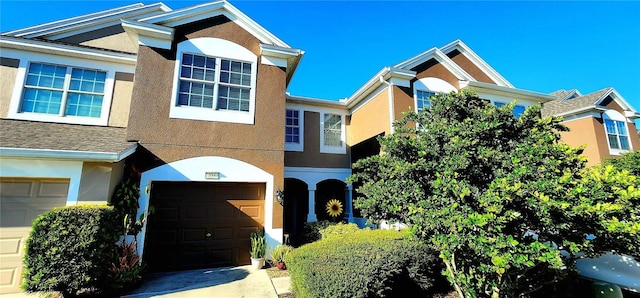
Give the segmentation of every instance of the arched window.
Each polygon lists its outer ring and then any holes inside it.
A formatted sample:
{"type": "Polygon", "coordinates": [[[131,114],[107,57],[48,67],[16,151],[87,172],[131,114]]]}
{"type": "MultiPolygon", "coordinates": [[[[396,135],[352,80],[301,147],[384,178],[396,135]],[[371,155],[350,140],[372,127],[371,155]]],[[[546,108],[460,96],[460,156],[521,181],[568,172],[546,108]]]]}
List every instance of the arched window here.
{"type": "Polygon", "coordinates": [[[227,40],[215,38],[197,38],[184,41],[177,45],[177,51],[172,98],[170,112],[170,117],[175,118],[250,124],[254,124],[255,106],[255,96],[257,65],[257,56],[246,48],[227,40]]]}
{"type": "Polygon", "coordinates": [[[429,77],[420,79],[413,84],[413,90],[415,107],[415,111],[419,112],[423,109],[429,107],[431,103],[430,97],[438,93],[445,93],[456,92],[457,90],[456,88],[447,82],[441,79],[433,77],[429,77]]]}

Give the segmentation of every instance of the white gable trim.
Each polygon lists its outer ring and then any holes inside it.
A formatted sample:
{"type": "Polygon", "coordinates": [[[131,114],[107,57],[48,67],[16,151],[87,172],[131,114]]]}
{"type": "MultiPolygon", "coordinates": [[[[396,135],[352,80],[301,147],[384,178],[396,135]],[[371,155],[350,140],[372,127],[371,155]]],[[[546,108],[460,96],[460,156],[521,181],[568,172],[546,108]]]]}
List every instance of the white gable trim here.
{"type": "Polygon", "coordinates": [[[460,89],[471,89],[476,91],[480,95],[490,94],[502,96],[506,98],[512,99],[524,100],[541,103],[548,102],[556,99],[556,97],[543,93],[510,87],[500,86],[488,83],[472,81],[460,81],[460,89]]]}
{"type": "Polygon", "coordinates": [[[174,29],[168,27],[135,21],[123,20],[121,22],[122,26],[137,47],[139,45],[164,49],[171,49],[171,47],[174,35],[174,29]]]}
{"type": "Polygon", "coordinates": [[[28,38],[44,37],[51,40],[55,40],[79,34],[112,26],[119,24],[121,19],[133,19],[145,17],[164,12],[171,11],[168,7],[162,3],[158,3],[147,5],[140,3],[129,5],[89,14],[45,24],[12,31],[4,34],[5,35],[28,38]]]}
{"type": "Polygon", "coordinates": [[[635,115],[639,113],[613,88],[609,88],[609,90],[602,95],[594,104],[595,105],[600,105],[607,97],[611,95],[614,101],[622,107],[625,111],[625,114],[628,110],[629,114],[635,115]]]}
{"type": "Polygon", "coordinates": [[[515,87],[479,56],[460,40],[458,39],[444,46],[440,49],[445,55],[457,49],[459,51],[473,63],[478,67],[498,85],[506,87],[515,88],[515,87]]]}
{"type": "Polygon", "coordinates": [[[249,32],[257,38],[263,43],[275,45],[282,47],[290,48],[290,46],[265,29],[228,2],[222,0],[193,6],[165,13],[160,15],[142,19],[139,21],[162,25],[169,27],[174,27],[213,17],[223,15],[241,27],[249,32]]]}
{"type": "Polygon", "coordinates": [[[396,68],[400,68],[409,70],[417,66],[426,62],[431,59],[435,59],[437,61],[441,64],[449,71],[459,80],[476,81],[473,77],[465,71],[448,57],[438,48],[434,47],[426,51],[404,61],[399,63],[394,66],[396,68]]]}

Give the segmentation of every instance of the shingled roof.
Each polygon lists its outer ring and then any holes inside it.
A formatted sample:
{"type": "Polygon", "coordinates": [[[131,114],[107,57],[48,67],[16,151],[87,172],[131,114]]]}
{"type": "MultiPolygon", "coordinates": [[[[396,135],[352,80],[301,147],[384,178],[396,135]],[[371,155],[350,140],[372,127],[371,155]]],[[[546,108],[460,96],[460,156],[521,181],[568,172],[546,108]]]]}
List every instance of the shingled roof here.
{"type": "Polygon", "coordinates": [[[0,119],[0,148],[5,149],[24,149],[54,151],[75,151],[81,153],[109,153],[117,155],[138,145],[134,142],[128,142],[126,139],[126,128],[80,125],[29,121],[5,119],[0,119]]]}
{"type": "Polygon", "coordinates": [[[571,111],[589,107],[596,107],[596,103],[601,97],[612,89],[610,87],[585,95],[563,101],[561,100],[568,95],[572,91],[559,90],[552,93],[551,95],[559,97],[558,99],[550,102],[544,103],[543,107],[541,112],[543,117],[546,116],[557,115],[565,113],[571,111]]]}

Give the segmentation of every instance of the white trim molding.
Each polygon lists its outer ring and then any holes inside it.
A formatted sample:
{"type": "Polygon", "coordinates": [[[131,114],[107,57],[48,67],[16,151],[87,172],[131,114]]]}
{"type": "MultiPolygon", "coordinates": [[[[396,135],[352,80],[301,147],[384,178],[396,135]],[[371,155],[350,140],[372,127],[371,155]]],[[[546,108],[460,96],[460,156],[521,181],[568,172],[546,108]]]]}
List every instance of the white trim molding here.
{"type": "Polygon", "coordinates": [[[352,171],[350,168],[323,168],[301,167],[284,167],[284,178],[293,178],[298,179],[306,183],[309,189],[316,189],[317,184],[323,181],[333,179],[342,181],[346,183],[346,179],[351,175],[352,171]]]}
{"type": "Polygon", "coordinates": [[[339,154],[346,154],[346,126],[345,122],[346,118],[344,113],[336,113],[324,111],[320,113],[320,119],[319,123],[320,129],[320,153],[339,154]],[[325,123],[325,115],[334,115],[340,117],[341,130],[340,141],[340,146],[331,146],[325,145],[325,131],[324,127],[325,123]]]}
{"type": "Polygon", "coordinates": [[[291,107],[287,106],[285,110],[298,111],[298,119],[299,139],[299,143],[287,143],[285,139],[285,151],[289,151],[302,152],[304,151],[304,126],[305,128],[304,121],[304,109],[297,107],[291,107]]]}
{"type": "Polygon", "coordinates": [[[70,160],[92,161],[94,162],[98,161],[107,162],[118,162],[131,155],[136,151],[138,144],[134,143],[133,145],[121,152],[98,152],[82,151],[62,150],[40,149],[16,148],[0,147],[0,157],[11,157],[26,158],[43,159],[70,160]]]}
{"type": "Polygon", "coordinates": [[[459,39],[454,41],[440,48],[440,49],[445,55],[457,49],[462,54],[467,58],[498,85],[503,87],[516,88],[479,56],[469,47],[459,39]]]}
{"type": "MultiPolygon", "coordinates": [[[[273,175],[255,166],[245,162],[231,158],[215,156],[202,156],[177,161],[157,167],[142,173],[140,187],[140,192],[138,217],[148,211],[150,200],[150,190],[152,183],[157,181],[208,182],[212,183],[223,182],[232,182],[265,183],[265,201],[264,216],[265,220],[264,225],[266,238],[268,247],[274,247],[278,244],[282,243],[283,235],[283,228],[273,228],[274,183],[274,179],[273,175]],[[211,181],[205,178],[205,172],[219,172],[219,179],[211,181]]],[[[143,261],[144,259],[144,247],[147,225],[145,224],[139,235],[138,250],[143,261]]]]}

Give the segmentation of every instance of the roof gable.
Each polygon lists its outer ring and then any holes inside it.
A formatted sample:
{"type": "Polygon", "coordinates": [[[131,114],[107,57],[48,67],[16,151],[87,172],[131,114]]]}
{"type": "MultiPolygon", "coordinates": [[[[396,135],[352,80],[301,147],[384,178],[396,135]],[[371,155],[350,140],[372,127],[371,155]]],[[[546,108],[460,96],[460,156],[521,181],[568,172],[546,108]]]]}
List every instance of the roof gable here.
{"type": "Polygon", "coordinates": [[[441,64],[449,71],[459,80],[468,81],[475,81],[475,79],[443,53],[441,50],[435,47],[410,58],[395,65],[394,68],[402,69],[407,70],[412,70],[418,66],[432,59],[435,60],[441,64]]]}
{"type": "Polygon", "coordinates": [[[455,50],[457,50],[463,54],[466,57],[492,80],[499,86],[514,88],[514,86],[501,75],[493,68],[481,58],[465,44],[460,40],[458,39],[440,48],[440,49],[445,55],[455,50]]]}
{"type": "Polygon", "coordinates": [[[145,18],[139,20],[139,22],[173,28],[186,24],[223,15],[253,35],[263,43],[287,48],[291,47],[254,21],[228,2],[223,0],[219,1],[211,2],[179,9],[174,11],[170,11],[157,15],[145,18]]]}

